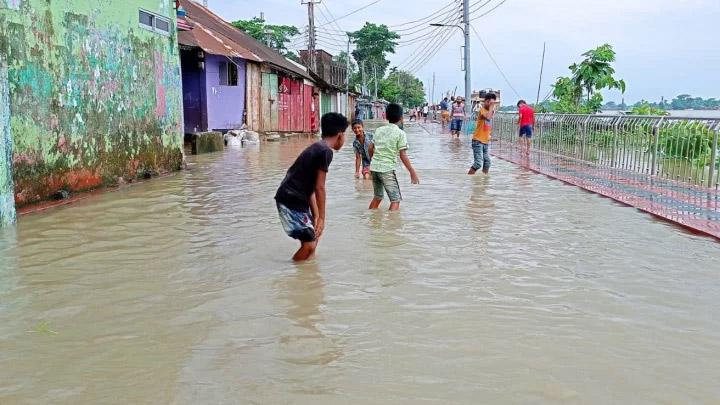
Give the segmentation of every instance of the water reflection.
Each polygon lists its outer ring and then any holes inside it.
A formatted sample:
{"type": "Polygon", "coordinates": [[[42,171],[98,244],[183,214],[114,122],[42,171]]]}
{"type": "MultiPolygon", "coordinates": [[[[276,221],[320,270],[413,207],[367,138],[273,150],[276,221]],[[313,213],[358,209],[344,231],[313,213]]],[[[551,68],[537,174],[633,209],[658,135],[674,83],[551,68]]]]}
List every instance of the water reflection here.
{"type": "Polygon", "coordinates": [[[282,350],[288,354],[284,361],[300,365],[325,365],[342,357],[342,352],[333,340],[323,334],[321,327],[324,320],[321,309],[325,299],[324,290],[324,281],[320,274],[320,267],[317,262],[312,261],[298,265],[296,271],[278,280],[275,285],[280,300],[286,302],[287,309],[286,314],[293,327],[281,335],[280,342],[284,346],[282,350]]]}

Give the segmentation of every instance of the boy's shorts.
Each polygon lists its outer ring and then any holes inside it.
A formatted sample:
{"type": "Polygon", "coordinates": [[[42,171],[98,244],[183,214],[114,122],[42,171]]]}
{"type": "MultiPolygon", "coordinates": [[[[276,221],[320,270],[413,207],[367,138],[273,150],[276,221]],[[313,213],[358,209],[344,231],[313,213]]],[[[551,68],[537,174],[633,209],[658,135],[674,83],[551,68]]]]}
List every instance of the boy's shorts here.
{"type": "Polygon", "coordinates": [[[456,131],[461,131],[462,127],[463,119],[461,118],[453,118],[451,124],[451,130],[456,131]]]}
{"type": "Polygon", "coordinates": [[[521,127],[519,132],[519,136],[522,137],[532,138],[533,134],[533,129],[532,125],[526,125],[521,127]]]}
{"type": "Polygon", "coordinates": [[[444,120],[448,120],[450,119],[450,115],[449,111],[442,111],[441,114],[442,119],[444,120]]]}
{"type": "Polygon", "coordinates": [[[311,242],[315,240],[315,231],[313,223],[313,217],[309,207],[303,211],[299,211],[291,209],[280,203],[276,202],[279,215],[283,228],[287,235],[302,242],[311,242]]]}
{"type": "Polygon", "coordinates": [[[385,172],[384,173],[372,171],[371,173],[372,177],[374,192],[374,198],[381,201],[384,197],[384,192],[386,192],[391,202],[400,202],[402,199],[400,188],[395,171],[385,172]]]}

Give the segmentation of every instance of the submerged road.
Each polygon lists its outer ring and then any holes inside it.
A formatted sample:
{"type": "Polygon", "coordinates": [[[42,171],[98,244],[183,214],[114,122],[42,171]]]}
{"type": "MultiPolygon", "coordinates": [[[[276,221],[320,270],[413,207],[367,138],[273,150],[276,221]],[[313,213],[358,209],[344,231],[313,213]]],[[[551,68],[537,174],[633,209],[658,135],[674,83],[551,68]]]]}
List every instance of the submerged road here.
{"type": "Polygon", "coordinates": [[[422,182],[412,187],[407,173],[399,172],[404,199],[401,213],[366,211],[373,185],[353,178],[352,136],[335,158],[329,175],[327,227],[315,261],[297,266],[288,260],[297,245],[282,233],[272,197],[288,166],[311,140],[297,139],[193,158],[189,171],[22,218],[16,228],[0,230],[0,403],[354,404],[599,403],[717,403],[720,399],[720,294],[718,246],[716,240],[692,234],[623,205],[497,159],[489,176],[466,176],[472,158],[469,142],[409,125],[410,153],[422,182]]]}

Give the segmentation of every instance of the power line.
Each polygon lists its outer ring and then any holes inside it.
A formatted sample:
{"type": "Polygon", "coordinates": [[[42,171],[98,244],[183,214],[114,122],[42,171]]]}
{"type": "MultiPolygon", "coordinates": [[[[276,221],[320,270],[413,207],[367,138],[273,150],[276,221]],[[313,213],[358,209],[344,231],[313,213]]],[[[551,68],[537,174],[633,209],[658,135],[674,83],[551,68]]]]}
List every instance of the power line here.
{"type": "Polygon", "coordinates": [[[439,43],[435,44],[434,48],[430,47],[428,52],[426,52],[424,57],[416,61],[412,66],[408,67],[408,70],[413,73],[418,71],[437,55],[439,51],[443,48],[445,44],[453,34],[454,32],[453,30],[448,28],[446,33],[441,37],[439,43]]]}
{"type": "Polygon", "coordinates": [[[342,16],[334,19],[334,20],[330,22],[333,23],[337,21],[357,13],[383,0],[376,0],[368,4],[342,16]]]}
{"type": "MultiPolygon", "coordinates": [[[[461,16],[459,12],[455,14],[450,14],[442,20],[437,20],[437,24],[442,24],[444,25],[451,24],[455,21],[461,16]]],[[[409,34],[404,34],[398,44],[408,43],[412,42],[418,39],[427,38],[427,31],[425,34],[421,34],[417,36],[412,36],[409,38],[405,37],[405,35],[411,35],[409,34]]],[[[429,32],[437,31],[437,29],[442,27],[437,26],[433,26],[427,25],[426,29],[429,29],[428,33],[429,32]]]]}
{"type": "Polygon", "coordinates": [[[523,98],[516,90],[512,85],[507,77],[497,62],[481,37],[478,32],[473,25],[469,25],[482,45],[486,52],[488,56],[496,67],[506,83],[515,94],[519,98],[523,98]]]}
{"type": "MultiPolygon", "coordinates": [[[[435,18],[439,13],[443,12],[443,10],[447,9],[447,7],[455,5],[457,2],[457,0],[454,0],[447,4],[440,9],[430,14],[430,15],[420,19],[419,20],[411,21],[399,24],[390,25],[389,27],[399,27],[413,24],[418,23],[429,20],[435,18]]],[[[396,30],[394,31],[398,31],[400,30],[396,30]]]]}
{"type": "MultiPolygon", "coordinates": [[[[441,27],[444,32],[437,36],[430,38],[426,43],[421,45],[416,48],[419,52],[415,52],[407,59],[399,66],[404,66],[407,71],[416,70],[418,66],[425,64],[429,58],[431,58],[442,48],[453,32],[453,27],[441,27]]],[[[454,22],[459,21],[460,17],[458,16],[454,22]]]]}
{"type": "Polygon", "coordinates": [[[491,13],[504,4],[508,0],[502,0],[502,1],[492,8],[486,12],[471,19],[471,21],[474,21],[483,17],[491,13]]]}
{"type": "Polygon", "coordinates": [[[334,20],[335,20],[332,13],[324,2],[321,2],[320,5],[321,7],[319,9],[322,16],[326,21],[326,23],[329,27],[330,28],[334,30],[334,28],[330,27],[333,23],[336,28],[337,28],[337,32],[340,34],[345,35],[347,31],[343,30],[334,20]],[[326,10],[329,15],[329,17],[324,13],[323,8],[326,10]]]}

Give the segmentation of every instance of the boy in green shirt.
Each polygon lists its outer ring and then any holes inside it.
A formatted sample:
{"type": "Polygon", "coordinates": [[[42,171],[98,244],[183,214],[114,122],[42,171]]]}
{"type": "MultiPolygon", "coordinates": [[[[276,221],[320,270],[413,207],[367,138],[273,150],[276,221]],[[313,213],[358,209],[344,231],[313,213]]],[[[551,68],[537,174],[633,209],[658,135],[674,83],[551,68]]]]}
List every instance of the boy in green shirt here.
{"type": "Polygon", "coordinates": [[[371,160],[370,168],[374,191],[374,197],[370,204],[369,209],[377,209],[382,201],[386,191],[391,202],[390,211],[399,210],[402,199],[398,182],[395,171],[397,164],[398,156],[410,174],[412,184],[419,184],[419,179],[407,155],[408,146],[406,133],[397,125],[401,123],[403,112],[402,107],[397,104],[389,104],[386,109],[386,114],[389,124],[376,130],[373,142],[369,149],[371,160]]]}

